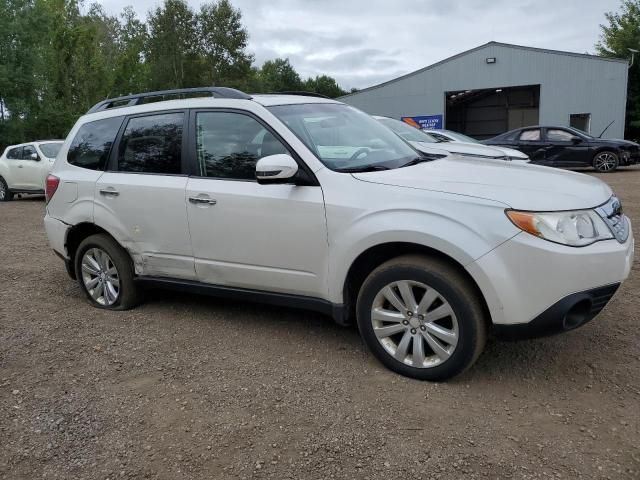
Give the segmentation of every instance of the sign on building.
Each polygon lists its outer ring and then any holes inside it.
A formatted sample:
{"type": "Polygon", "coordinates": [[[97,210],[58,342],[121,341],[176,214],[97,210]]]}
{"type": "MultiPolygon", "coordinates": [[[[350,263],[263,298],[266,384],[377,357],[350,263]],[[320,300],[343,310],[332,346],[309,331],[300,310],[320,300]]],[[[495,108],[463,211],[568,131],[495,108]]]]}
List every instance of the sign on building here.
{"type": "Polygon", "coordinates": [[[402,117],[401,118],[402,121],[417,128],[424,129],[443,129],[443,115],[422,115],[424,116],[402,117]]]}

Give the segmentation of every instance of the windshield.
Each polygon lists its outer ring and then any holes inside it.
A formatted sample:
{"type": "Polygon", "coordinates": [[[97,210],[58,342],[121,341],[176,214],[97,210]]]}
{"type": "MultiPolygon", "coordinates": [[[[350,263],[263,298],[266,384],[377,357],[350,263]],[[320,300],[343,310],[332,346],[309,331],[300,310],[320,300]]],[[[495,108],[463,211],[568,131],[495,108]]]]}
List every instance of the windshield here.
{"type": "Polygon", "coordinates": [[[58,153],[62,146],[62,142],[53,142],[47,143],[39,144],[39,147],[43,154],[48,158],[55,159],[58,153]]]}
{"type": "Polygon", "coordinates": [[[457,141],[469,143],[475,143],[477,144],[482,143],[481,142],[473,138],[463,134],[454,131],[446,130],[444,132],[457,141]]]}
{"type": "Polygon", "coordinates": [[[388,118],[380,118],[377,120],[402,138],[407,141],[431,143],[438,143],[437,140],[428,134],[399,120],[388,118]]]}
{"type": "Polygon", "coordinates": [[[314,103],[310,104],[283,105],[269,107],[270,111],[286,124],[295,135],[330,169],[347,171],[378,168],[383,169],[400,167],[420,155],[414,149],[368,115],[348,105],[336,104],[314,103]]]}
{"type": "Polygon", "coordinates": [[[596,138],[583,131],[574,127],[567,127],[568,130],[580,137],[582,137],[590,139],[593,139],[596,138]]]}

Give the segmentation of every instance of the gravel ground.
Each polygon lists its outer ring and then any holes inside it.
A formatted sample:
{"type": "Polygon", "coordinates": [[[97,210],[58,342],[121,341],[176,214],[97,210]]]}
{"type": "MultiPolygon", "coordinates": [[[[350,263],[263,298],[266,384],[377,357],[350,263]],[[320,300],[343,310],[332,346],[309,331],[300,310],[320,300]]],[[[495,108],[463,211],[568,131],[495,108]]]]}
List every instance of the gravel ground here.
{"type": "MultiPolygon", "coordinates": [[[[0,205],[0,479],[61,478],[244,479],[415,478],[571,478],[640,479],[640,310],[638,260],[630,278],[602,314],[582,329],[557,337],[518,343],[491,342],[472,370],[446,384],[421,383],[387,372],[364,348],[355,329],[343,329],[319,314],[164,292],[152,293],[145,304],[132,311],[113,313],[91,308],[47,245],[42,222],[43,200],[30,198],[0,205]]],[[[640,167],[602,176],[622,198],[628,215],[640,226],[640,167]]]]}

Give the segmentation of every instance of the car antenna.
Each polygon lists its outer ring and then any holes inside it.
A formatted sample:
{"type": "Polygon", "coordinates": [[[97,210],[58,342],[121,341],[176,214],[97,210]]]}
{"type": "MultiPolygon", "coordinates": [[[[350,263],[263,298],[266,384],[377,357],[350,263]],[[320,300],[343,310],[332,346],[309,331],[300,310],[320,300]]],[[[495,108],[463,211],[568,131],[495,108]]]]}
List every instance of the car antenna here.
{"type": "Polygon", "coordinates": [[[607,131],[612,124],[615,123],[615,120],[614,120],[608,124],[598,137],[599,138],[601,138],[603,134],[607,131]]]}

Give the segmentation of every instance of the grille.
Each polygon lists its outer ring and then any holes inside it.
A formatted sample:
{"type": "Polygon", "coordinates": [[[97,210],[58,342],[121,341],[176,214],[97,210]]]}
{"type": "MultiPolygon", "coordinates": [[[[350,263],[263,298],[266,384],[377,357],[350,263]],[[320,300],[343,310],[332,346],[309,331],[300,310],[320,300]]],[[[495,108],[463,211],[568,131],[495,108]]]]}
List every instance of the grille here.
{"type": "Polygon", "coordinates": [[[591,314],[594,316],[599,313],[603,309],[613,296],[617,290],[620,284],[616,284],[597,289],[591,292],[593,293],[592,299],[591,314]]]}
{"type": "Polygon", "coordinates": [[[629,235],[629,224],[628,220],[623,213],[621,202],[616,196],[612,196],[610,200],[605,204],[597,208],[596,211],[606,223],[615,237],[620,243],[624,243],[627,239],[629,235]]]}

